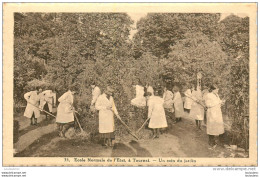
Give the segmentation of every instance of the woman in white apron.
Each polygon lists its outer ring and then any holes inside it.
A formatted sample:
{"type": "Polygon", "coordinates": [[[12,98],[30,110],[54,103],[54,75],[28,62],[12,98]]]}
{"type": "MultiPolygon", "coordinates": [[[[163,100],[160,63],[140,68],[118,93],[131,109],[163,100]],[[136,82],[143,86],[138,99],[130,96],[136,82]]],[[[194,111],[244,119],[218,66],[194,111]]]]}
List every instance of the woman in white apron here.
{"type": "Polygon", "coordinates": [[[184,111],[188,113],[189,114],[191,109],[192,103],[193,105],[193,100],[191,99],[192,95],[192,91],[194,90],[194,86],[192,84],[191,88],[192,89],[188,88],[187,89],[184,93],[185,97],[184,102],[184,111]]]}
{"type": "Polygon", "coordinates": [[[191,96],[192,100],[192,103],[190,113],[190,117],[194,119],[195,119],[196,125],[199,130],[201,130],[201,123],[204,119],[204,107],[202,106],[203,104],[203,100],[201,91],[198,87],[195,91],[194,89],[191,96]]]}
{"type": "Polygon", "coordinates": [[[58,99],[59,104],[57,109],[57,113],[56,122],[58,124],[59,130],[59,136],[64,137],[66,132],[70,127],[74,125],[74,109],[73,105],[75,90],[72,86],[71,88],[58,99]]]}
{"type": "Polygon", "coordinates": [[[48,120],[48,114],[46,112],[53,113],[53,107],[57,106],[56,105],[56,93],[55,93],[50,89],[51,90],[46,90],[41,93],[41,102],[40,100],[41,109],[43,109],[45,111],[46,120],[48,120]]]}
{"type": "Polygon", "coordinates": [[[140,127],[147,116],[147,110],[146,108],[147,104],[146,100],[144,87],[142,85],[140,80],[137,80],[136,83],[137,84],[132,87],[134,87],[136,92],[136,96],[135,98],[131,100],[131,105],[134,107],[132,107],[134,114],[133,120],[130,122],[133,122],[133,128],[136,129],[140,127]]]}
{"type": "Polygon", "coordinates": [[[171,87],[170,85],[166,85],[163,96],[164,102],[163,106],[164,106],[165,111],[168,122],[170,120],[174,120],[174,115],[173,100],[174,95],[171,91],[171,87]]]}
{"type": "Polygon", "coordinates": [[[207,133],[209,136],[209,144],[213,146],[217,144],[218,138],[218,136],[224,133],[224,124],[222,115],[221,106],[226,101],[223,101],[219,98],[218,93],[218,88],[215,86],[211,86],[209,90],[209,92],[206,96],[205,101],[205,103],[207,107],[207,133]]]}
{"type": "Polygon", "coordinates": [[[178,86],[174,86],[173,89],[174,95],[173,102],[174,106],[175,116],[177,122],[181,121],[182,118],[184,114],[183,101],[181,95],[179,91],[179,87],[178,86]]]}
{"type": "Polygon", "coordinates": [[[153,129],[153,138],[159,138],[160,130],[161,128],[165,128],[167,127],[167,123],[164,109],[163,104],[164,104],[164,100],[162,97],[162,91],[159,90],[154,92],[155,96],[151,96],[150,99],[149,103],[148,116],[150,119],[150,121],[148,127],[153,129]]]}
{"type": "Polygon", "coordinates": [[[114,101],[113,97],[112,96],[113,90],[111,87],[107,87],[104,93],[98,97],[97,101],[96,102],[95,107],[99,112],[99,130],[100,136],[104,141],[103,145],[108,146],[112,146],[112,140],[115,139],[114,130],[115,132],[114,114],[119,117],[118,114],[114,101]]]}
{"type": "Polygon", "coordinates": [[[135,98],[131,100],[131,105],[141,108],[139,107],[145,107],[146,105],[146,100],[144,96],[144,87],[140,85],[135,85],[134,87],[136,90],[136,96],[135,98]]]}
{"type": "Polygon", "coordinates": [[[28,92],[24,95],[25,100],[27,101],[27,105],[24,114],[24,116],[30,119],[31,119],[31,125],[37,125],[37,118],[41,117],[40,116],[40,112],[39,107],[40,101],[39,90],[40,90],[37,86],[36,90],[28,92]]]}

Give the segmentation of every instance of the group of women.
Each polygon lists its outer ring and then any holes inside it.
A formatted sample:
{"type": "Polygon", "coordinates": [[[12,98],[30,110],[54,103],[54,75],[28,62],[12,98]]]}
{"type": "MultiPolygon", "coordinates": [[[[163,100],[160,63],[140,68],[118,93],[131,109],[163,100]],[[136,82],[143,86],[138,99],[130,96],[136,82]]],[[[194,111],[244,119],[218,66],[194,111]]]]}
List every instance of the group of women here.
{"type": "Polygon", "coordinates": [[[208,87],[204,87],[203,91],[201,91],[200,87],[196,87],[192,84],[184,86],[183,93],[180,93],[180,88],[177,84],[172,87],[171,85],[166,85],[163,90],[159,87],[155,87],[154,89],[148,84],[144,87],[140,85],[135,85],[136,91],[136,97],[130,102],[133,106],[138,108],[143,109],[144,105],[148,107],[148,115],[149,123],[148,127],[153,129],[153,138],[158,138],[160,133],[160,129],[164,129],[168,127],[167,122],[172,121],[174,124],[182,120],[185,115],[195,120],[198,130],[201,130],[201,125],[204,119],[207,127],[207,133],[209,136],[209,144],[214,147],[218,142],[218,136],[224,133],[224,125],[221,108],[225,101],[220,99],[218,93],[218,89],[214,84],[208,87]]]}
{"type": "MultiPolygon", "coordinates": [[[[181,96],[179,85],[170,86],[172,85],[166,85],[163,90],[162,87],[153,87],[148,84],[145,87],[140,84],[134,85],[136,92],[136,97],[131,100],[131,104],[136,110],[145,108],[149,108],[146,115],[149,122],[148,127],[153,130],[153,138],[159,138],[160,133],[160,129],[164,129],[167,127],[170,120],[174,124],[182,120],[185,112],[196,121],[197,128],[201,129],[202,120],[206,117],[207,123],[207,133],[209,136],[209,144],[213,146],[217,144],[217,136],[224,133],[224,124],[221,110],[221,106],[224,102],[218,97],[218,88],[213,85],[201,91],[200,88],[193,85],[186,87],[183,93],[184,97],[181,96]]],[[[95,114],[98,112],[99,116],[99,132],[104,140],[104,144],[107,145],[112,146],[112,139],[114,139],[115,124],[114,123],[114,114],[120,119],[112,96],[114,91],[111,87],[107,87],[102,94],[94,82],[91,84],[92,90],[91,112],[95,114]]],[[[75,111],[73,105],[73,99],[76,87],[70,87],[67,92],[62,95],[58,100],[59,104],[57,110],[56,123],[58,124],[59,134],[61,137],[65,137],[65,133],[74,123],[75,111]]],[[[26,117],[31,118],[39,117],[39,110],[35,108],[39,107],[39,89],[25,94],[25,98],[28,102],[25,114],[26,117]]]]}

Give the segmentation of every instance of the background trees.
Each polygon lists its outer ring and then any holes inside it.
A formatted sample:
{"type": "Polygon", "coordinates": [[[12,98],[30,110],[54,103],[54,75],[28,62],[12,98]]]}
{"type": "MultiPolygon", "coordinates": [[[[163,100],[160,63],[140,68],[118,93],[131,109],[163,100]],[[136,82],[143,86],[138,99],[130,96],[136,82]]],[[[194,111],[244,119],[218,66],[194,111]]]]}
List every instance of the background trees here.
{"type": "MultiPolygon", "coordinates": [[[[126,13],[15,13],[14,18],[14,94],[15,104],[24,101],[23,95],[28,87],[33,87],[38,84],[47,87],[51,86],[55,87],[58,96],[64,93],[69,85],[77,85],[78,91],[77,106],[83,108],[89,104],[91,95],[88,85],[93,79],[102,87],[110,83],[116,90],[114,97],[120,113],[127,120],[130,107],[130,101],[134,96],[132,86],[134,79],[139,78],[144,82],[152,84],[166,82],[183,84],[189,82],[195,82],[197,71],[203,72],[202,84],[209,84],[209,82],[217,82],[220,88],[220,95],[227,100],[226,113],[232,120],[232,130],[241,131],[233,139],[237,139],[242,136],[245,140],[244,132],[248,132],[248,127],[244,126],[245,114],[247,116],[249,101],[249,17],[243,18],[232,15],[220,21],[221,14],[193,14],[151,13],[137,22],[137,32],[131,40],[129,36],[133,22],[126,13]]],[[[246,140],[241,144],[246,145],[246,140]]]]}

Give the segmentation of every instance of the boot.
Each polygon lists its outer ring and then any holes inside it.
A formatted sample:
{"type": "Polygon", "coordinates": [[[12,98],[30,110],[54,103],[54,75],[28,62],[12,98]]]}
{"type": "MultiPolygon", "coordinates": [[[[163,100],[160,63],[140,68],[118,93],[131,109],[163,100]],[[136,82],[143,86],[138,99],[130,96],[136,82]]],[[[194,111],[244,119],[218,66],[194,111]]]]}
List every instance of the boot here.
{"type": "Polygon", "coordinates": [[[37,125],[37,118],[34,118],[34,125],[37,125]]]}
{"type": "Polygon", "coordinates": [[[108,146],[112,147],[113,146],[112,143],[112,139],[110,139],[112,138],[108,139],[108,146]]]}
{"type": "Polygon", "coordinates": [[[156,138],[159,138],[160,131],[158,130],[160,129],[157,129],[156,134],[156,138]]]}
{"type": "Polygon", "coordinates": [[[198,123],[198,129],[201,130],[201,120],[199,120],[198,123]]]}
{"type": "Polygon", "coordinates": [[[155,139],[157,135],[156,130],[157,129],[153,129],[153,134],[152,139],[155,139]]]}

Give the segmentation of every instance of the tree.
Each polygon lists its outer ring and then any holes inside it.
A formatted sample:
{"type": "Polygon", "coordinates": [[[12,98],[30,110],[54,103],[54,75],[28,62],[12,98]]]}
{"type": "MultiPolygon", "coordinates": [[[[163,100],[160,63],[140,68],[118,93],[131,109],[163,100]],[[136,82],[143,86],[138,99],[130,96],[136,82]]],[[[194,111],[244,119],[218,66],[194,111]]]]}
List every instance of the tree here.
{"type": "Polygon", "coordinates": [[[186,33],[184,39],[179,41],[175,45],[171,47],[171,51],[168,56],[168,59],[164,59],[164,71],[168,73],[168,77],[174,82],[180,83],[182,86],[186,83],[192,83],[190,82],[196,83],[196,76],[198,71],[201,71],[203,75],[203,80],[210,80],[213,82],[218,82],[223,83],[223,81],[228,74],[224,72],[228,66],[226,64],[227,60],[227,56],[222,50],[220,45],[215,41],[211,41],[207,36],[200,32],[198,33],[186,33]]]}
{"type": "Polygon", "coordinates": [[[201,32],[206,35],[211,39],[215,37],[215,30],[218,25],[218,22],[220,18],[220,14],[202,14],[198,13],[194,14],[162,13],[149,13],[146,17],[137,22],[137,28],[138,32],[136,33],[134,37],[136,57],[141,56],[142,51],[146,51],[150,52],[157,57],[161,58],[165,58],[171,50],[170,47],[176,44],[180,40],[184,39],[186,33],[201,32]]]}
{"type": "Polygon", "coordinates": [[[230,81],[228,105],[229,115],[232,120],[232,127],[231,131],[233,143],[243,147],[248,148],[249,130],[248,124],[249,120],[248,118],[249,116],[249,17],[241,18],[234,15],[231,15],[226,18],[220,22],[219,35],[219,42],[225,52],[229,55],[231,68],[230,71],[230,81]]]}

